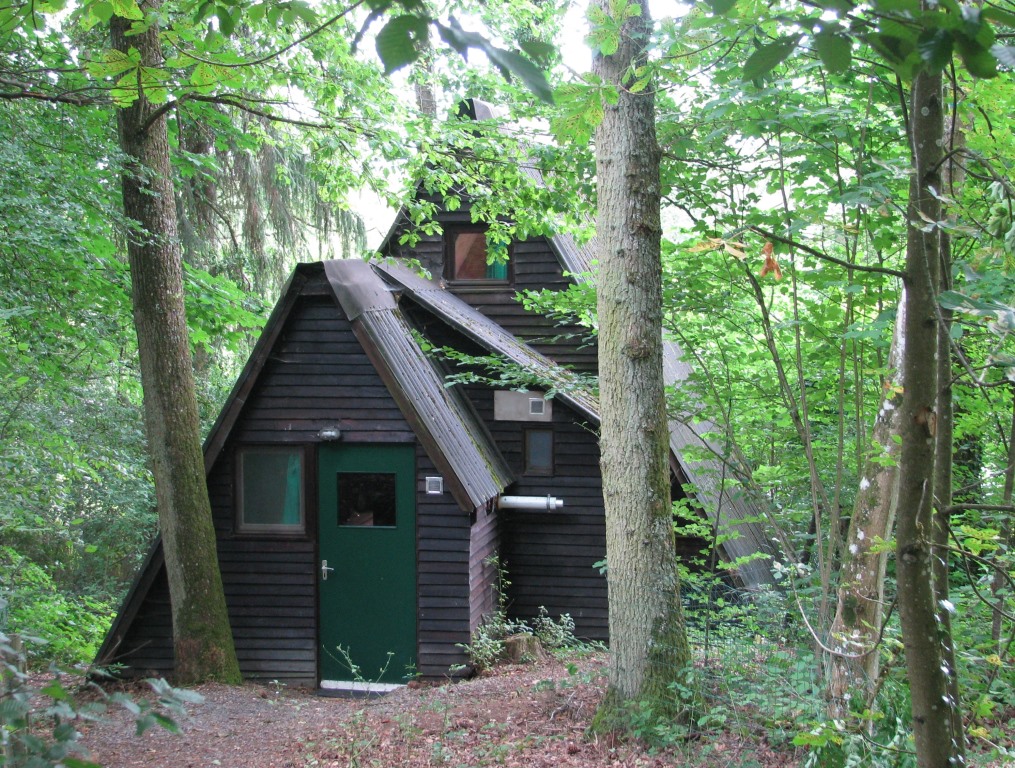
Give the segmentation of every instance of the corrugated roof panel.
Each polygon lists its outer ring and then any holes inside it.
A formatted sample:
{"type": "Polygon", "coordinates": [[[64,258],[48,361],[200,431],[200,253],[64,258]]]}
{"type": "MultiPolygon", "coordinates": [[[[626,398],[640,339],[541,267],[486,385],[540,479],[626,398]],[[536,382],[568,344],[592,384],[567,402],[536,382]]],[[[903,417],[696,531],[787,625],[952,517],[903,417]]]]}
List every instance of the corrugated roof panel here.
{"type": "Polygon", "coordinates": [[[510,470],[472,408],[460,393],[444,386],[444,377],[416,343],[412,330],[398,309],[386,285],[365,261],[350,260],[325,262],[325,271],[343,310],[358,312],[354,325],[359,336],[388,374],[386,378],[397,390],[392,392],[409,421],[416,427],[421,440],[438,469],[454,473],[449,484],[461,506],[474,509],[495,497],[513,480],[510,470]]]}
{"type": "MultiPolygon", "coordinates": [[[[771,555],[775,553],[773,545],[764,535],[764,528],[757,521],[759,509],[756,503],[735,483],[730,471],[720,459],[690,460],[686,454],[690,448],[704,448],[719,456],[723,455],[719,445],[706,439],[705,434],[717,431],[716,424],[707,420],[696,421],[693,425],[672,419],[669,423],[670,447],[714,524],[717,516],[724,532],[734,536],[723,544],[728,557],[733,560],[759,553],[771,555]]],[[[664,381],[669,387],[685,380],[692,370],[682,359],[682,351],[675,342],[665,341],[664,346],[664,381]]],[[[745,585],[755,586],[774,583],[769,560],[756,559],[745,563],[737,569],[745,585]]]]}
{"type": "Polygon", "coordinates": [[[550,383],[558,390],[558,398],[592,421],[599,422],[599,406],[596,398],[580,386],[572,373],[520,341],[492,320],[452,293],[425,279],[401,264],[375,263],[375,268],[404,290],[417,302],[485,348],[501,355],[550,383]]]}

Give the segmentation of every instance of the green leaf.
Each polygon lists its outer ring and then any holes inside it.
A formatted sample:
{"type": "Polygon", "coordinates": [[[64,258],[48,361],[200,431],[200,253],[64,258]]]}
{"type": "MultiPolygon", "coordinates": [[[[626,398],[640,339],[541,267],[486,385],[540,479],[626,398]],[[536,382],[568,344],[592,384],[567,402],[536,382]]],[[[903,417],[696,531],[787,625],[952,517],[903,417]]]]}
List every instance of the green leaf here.
{"type": "Polygon", "coordinates": [[[428,20],[414,15],[405,14],[393,18],[379,32],[376,39],[376,50],[384,66],[385,73],[389,74],[413,62],[418,58],[421,44],[427,39],[428,20]]]}
{"type": "Polygon", "coordinates": [[[89,5],[89,12],[101,22],[106,23],[113,17],[113,7],[111,3],[104,0],[89,5]]]}
{"type": "Polygon", "coordinates": [[[137,77],[135,71],[131,71],[121,77],[116,83],[112,89],[110,95],[115,105],[122,108],[127,107],[134,103],[138,99],[137,77]]]}
{"type": "Polygon", "coordinates": [[[917,42],[917,49],[921,58],[933,72],[942,71],[951,61],[953,49],[953,39],[950,31],[943,29],[927,30],[920,35],[917,42]]]}
{"type": "Polygon", "coordinates": [[[742,76],[746,80],[753,80],[763,77],[786,59],[796,48],[801,37],[800,33],[779,38],[773,43],[760,47],[752,53],[745,63],[742,76]]]}
{"type": "Polygon", "coordinates": [[[556,52],[556,48],[551,44],[536,40],[521,40],[519,45],[524,53],[540,66],[549,66],[552,62],[556,52]]]}
{"type": "Polygon", "coordinates": [[[875,33],[866,37],[869,44],[883,56],[888,64],[899,73],[904,80],[910,79],[919,67],[921,62],[915,48],[915,41],[907,37],[898,36],[889,34],[875,33]]]}
{"type": "Polygon", "coordinates": [[[508,73],[517,76],[531,92],[544,102],[549,104],[553,104],[553,92],[543,72],[530,61],[517,53],[497,48],[492,45],[484,49],[493,63],[499,67],[506,78],[508,73]]]}
{"type": "Polygon", "coordinates": [[[597,51],[606,56],[614,55],[619,48],[620,36],[620,25],[601,9],[597,7],[589,8],[587,16],[589,23],[590,33],[586,36],[585,41],[593,51],[597,51]]]}
{"type": "Polygon", "coordinates": [[[1004,10],[994,5],[989,5],[981,9],[981,17],[988,20],[994,21],[1004,26],[1015,27],[1015,13],[1004,10]]]}
{"type": "Polygon", "coordinates": [[[458,52],[464,56],[469,48],[479,48],[498,69],[507,80],[513,75],[518,77],[528,89],[544,102],[553,103],[553,95],[552,90],[543,72],[530,61],[517,53],[498,48],[481,35],[463,30],[455,18],[451,18],[450,25],[435,23],[442,39],[458,52]]]}
{"type": "MultiPolygon", "coordinates": [[[[111,77],[136,68],[139,61],[139,55],[135,57],[118,50],[112,49],[103,52],[98,59],[90,61],[86,64],[86,69],[91,76],[98,78],[111,77]]],[[[132,49],[135,54],[137,49],[132,49]]]]}
{"type": "Polygon", "coordinates": [[[572,83],[561,86],[555,93],[555,100],[558,107],[555,118],[551,121],[551,130],[560,143],[572,142],[578,145],[587,144],[594,130],[601,122],[604,116],[603,97],[599,83],[587,84],[572,83]]]}
{"type": "Polygon", "coordinates": [[[318,15],[312,6],[301,0],[294,0],[291,4],[291,9],[294,13],[296,17],[306,25],[312,25],[316,23],[318,19],[318,15]]]}
{"type": "Polygon", "coordinates": [[[708,4],[711,8],[714,14],[719,15],[725,15],[732,11],[736,4],[737,0],[708,0],[708,4]]]}
{"type": "Polygon", "coordinates": [[[204,94],[210,93],[214,90],[214,86],[220,81],[215,67],[205,62],[200,62],[195,68],[191,74],[191,83],[198,92],[204,94]]]}
{"type": "Polygon", "coordinates": [[[946,291],[939,294],[938,301],[945,309],[966,311],[982,315],[992,315],[998,311],[1004,311],[1009,309],[1006,305],[993,301],[981,299],[954,291],[946,291]]]}
{"type": "Polygon", "coordinates": [[[237,23],[239,16],[239,8],[230,8],[226,6],[220,5],[216,9],[216,16],[218,20],[221,33],[227,37],[232,35],[237,23]]]}
{"type": "Polygon", "coordinates": [[[145,17],[135,0],[108,0],[115,15],[124,18],[132,20],[141,20],[145,17]]]}
{"type": "Polygon", "coordinates": [[[821,32],[814,37],[813,46],[827,71],[838,74],[847,71],[851,63],[852,47],[852,42],[850,38],[838,32],[821,32]]]}
{"type": "Polygon", "coordinates": [[[956,44],[961,60],[971,75],[978,78],[992,78],[997,76],[997,60],[992,51],[974,40],[960,34],[956,38],[956,44]]]}
{"type": "Polygon", "coordinates": [[[169,97],[169,91],[166,84],[169,80],[168,73],[164,70],[160,68],[150,67],[143,67],[141,70],[141,87],[144,94],[148,100],[154,104],[158,104],[165,103],[169,97]]]}

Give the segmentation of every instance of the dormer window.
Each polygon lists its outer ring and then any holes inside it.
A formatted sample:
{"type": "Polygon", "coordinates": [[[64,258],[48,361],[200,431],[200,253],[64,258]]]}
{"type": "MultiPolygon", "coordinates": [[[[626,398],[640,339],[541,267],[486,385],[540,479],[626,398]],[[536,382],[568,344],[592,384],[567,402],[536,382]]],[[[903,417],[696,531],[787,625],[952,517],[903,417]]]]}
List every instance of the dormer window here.
{"type": "Polygon", "coordinates": [[[446,246],[446,275],[451,282],[496,282],[505,283],[509,281],[509,262],[502,260],[490,260],[490,255],[485,227],[471,227],[467,228],[445,228],[446,246]]]}

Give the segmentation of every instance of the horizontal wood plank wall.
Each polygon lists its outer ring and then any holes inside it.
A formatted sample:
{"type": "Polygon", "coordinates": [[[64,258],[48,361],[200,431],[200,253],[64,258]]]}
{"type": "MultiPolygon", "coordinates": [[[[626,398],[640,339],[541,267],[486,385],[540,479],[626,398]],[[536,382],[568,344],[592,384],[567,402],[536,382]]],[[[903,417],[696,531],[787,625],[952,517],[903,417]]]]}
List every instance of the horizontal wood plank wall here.
{"type": "Polygon", "coordinates": [[[223,453],[209,479],[216,525],[219,532],[219,557],[241,670],[246,678],[292,680],[316,684],[318,662],[317,635],[317,433],[323,426],[339,425],[343,443],[415,441],[410,428],[355,337],[350,324],[330,294],[303,296],[295,305],[223,453]],[[246,444],[298,443],[308,446],[305,469],[307,518],[305,535],[297,537],[239,535],[235,532],[234,473],[236,448],[246,444]]]}
{"type": "Polygon", "coordinates": [[[470,515],[460,509],[448,491],[436,496],[425,493],[425,477],[440,475],[422,448],[417,447],[417,558],[418,624],[417,629],[419,654],[417,664],[419,674],[425,678],[438,679],[450,676],[452,666],[466,664],[466,652],[458,645],[470,642],[470,585],[469,581],[470,515]]]}
{"type": "Polygon", "coordinates": [[[496,596],[500,547],[498,516],[495,510],[484,508],[476,511],[471,529],[469,574],[470,594],[470,634],[475,632],[485,617],[493,613],[497,606],[496,596]]]}
{"type": "MultiPolygon", "coordinates": [[[[510,285],[480,288],[450,285],[449,290],[546,356],[577,371],[593,374],[597,373],[597,349],[595,341],[588,339],[588,330],[574,325],[559,326],[556,321],[543,315],[527,312],[514,296],[521,290],[565,290],[574,280],[566,277],[546,238],[538,237],[512,244],[511,251],[513,281],[510,285]]],[[[444,273],[444,240],[442,236],[424,236],[413,248],[403,247],[395,254],[418,259],[436,278],[444,273]]],[[[439,217],[442,227],[471,224],[470,212],[464,208],[458,211],[441,213],[439,217]]]]}
{"type": "Polygon", "coordinates": [[[115,648],[109,661],[114,664],[125,665],[133,676],[171,676],[174,665],[174,657],[171,611],[168,581],[164,565],[161,565],[147,595],[133,621],[127,629],[119,646],[115,648]]]}
{"type": "MultiPolygon", "coordinates": [[[[316,590],[316,493],[307,493],[306,534],[299,536],[235,536],[234,478],[235,446],[230,442],[209,476],[209,488],[218,537],[219,560],[237,655],[243,676],[248,679],[274,680],[311,685],[316,684],[317,667],[316,590]]],[[[316,488],[316,452],[308,450],[305,455],[305,472],[310,488],[316,488]]]]}
{"type": "MultiPolygon", "coordinates": [[[[320,285],[309,284],[294,308],[208,480],[223,580],[241,671],[248,678],[311,684],[317,683],[317,462],[316,455],[317,433],[323,426],[339,425],[345,442],[413,442],[415,436],[353,335],[350,325],[320,280],[320,285]],[[235,533],[234,472],[237,447],[249,444],[271,445],[281,443],[305,446],[306,531],[300,536],[242,535],[235,533]]],[[[162,572],[148,594],[119,651],[136,671],[151,669],[166,674],[172,669],[173,653],[168,587],[162,572]]],[[[462,563],[463,599],[467,599],[467,562],[462,563]]],[[[461,622],[467,636],[467,609],[461,622]]]]}
{"type": "Polygon", "coordinates": [[[508,613],[511,618],[530,620],[538,615],[541,606],[554,618],[566,612],[574,619],[578,637],[605,641],[608,637],[608,613],[606,580],[592,564],[605,558],[605,523],[597,436],[577,420],[572,411],[558,401],[554,402],[553,419],[555,468],[552,476],[525,475],[522,442],[525,427],[545,425],[493,420],[493,393],[489,388],[471,387],[469,391],[503,455],[519,479],[506,491],[512,495],[545,497],[551,495],[564,500],[563,510],[550,512],[501,511],[501,564],[505,568],[510,586],[508,590],[508,613]]]}
{"type": "Polygon", "coordinates": [[[303,297],[293,310],[232,435],[232,441],[247,443],[316,443],[318,431],[323,427],[337,424],[341,429],[343,442],[412,442],[414,435],[353,334],[351,327],[331,296],[321,295],[303,297]]]}

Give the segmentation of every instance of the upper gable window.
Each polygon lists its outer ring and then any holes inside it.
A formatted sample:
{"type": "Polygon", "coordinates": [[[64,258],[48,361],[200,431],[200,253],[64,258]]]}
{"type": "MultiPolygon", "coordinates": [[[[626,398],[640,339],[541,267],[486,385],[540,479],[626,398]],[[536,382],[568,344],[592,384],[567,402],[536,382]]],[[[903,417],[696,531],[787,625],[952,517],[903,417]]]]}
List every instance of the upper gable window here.
{"type": "Polygon", "coordinates": [[[490,256],[485,228],[446,229],[447,254],[446,252],[447,276],[451,281],[464,282],[507,282],[509,278],[509,262],[501,260],[490,261],[490,256]]]}

